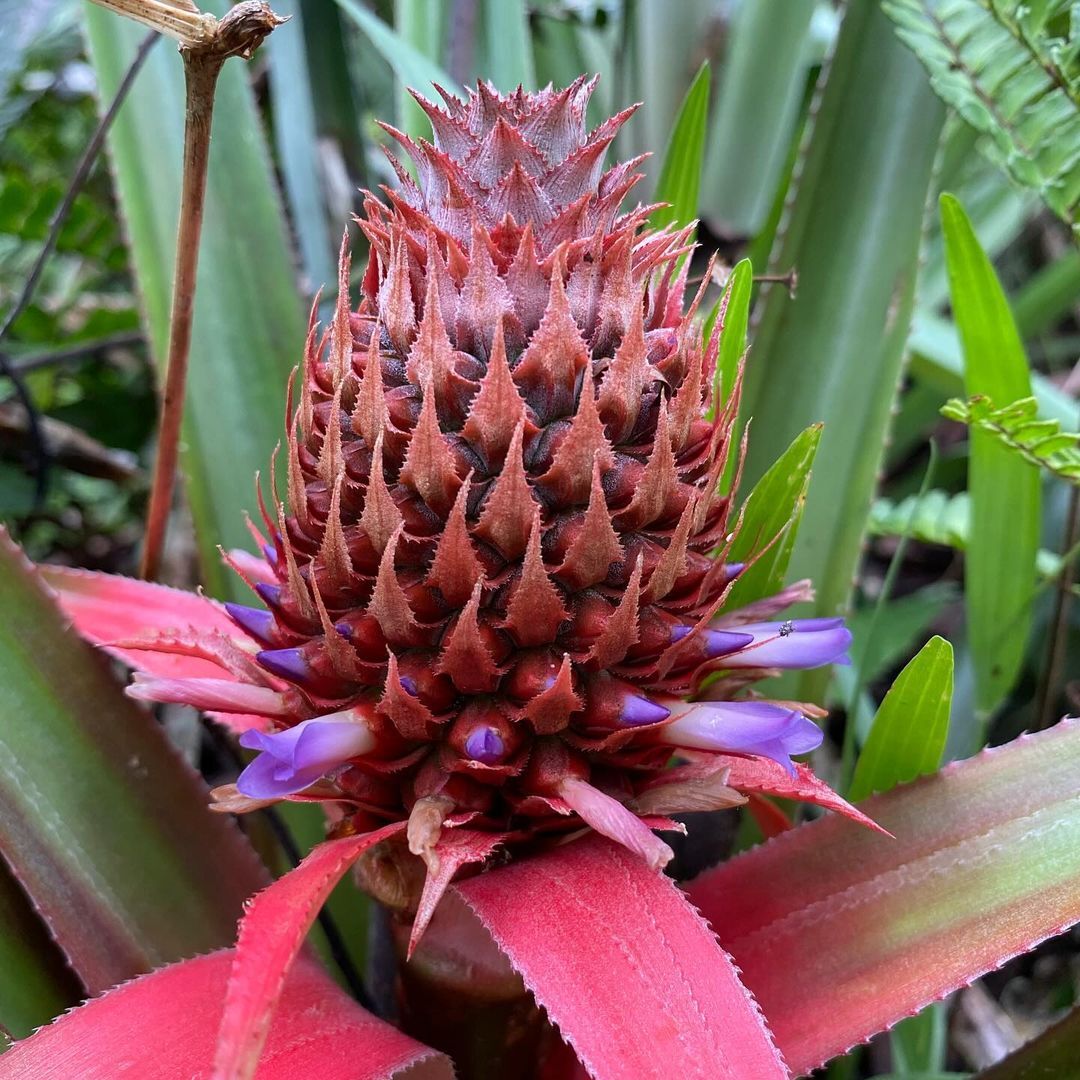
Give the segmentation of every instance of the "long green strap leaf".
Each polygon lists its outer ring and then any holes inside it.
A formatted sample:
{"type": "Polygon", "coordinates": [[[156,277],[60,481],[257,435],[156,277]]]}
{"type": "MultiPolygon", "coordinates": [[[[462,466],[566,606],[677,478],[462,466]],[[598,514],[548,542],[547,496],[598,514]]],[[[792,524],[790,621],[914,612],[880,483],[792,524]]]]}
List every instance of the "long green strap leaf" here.
{"type": "Polygon", "coordinates": [[[413,87],[427,96],[435,95],[433,85],[437,83],[452,92],[460,91],[456,81],[435,62],[408,41],[357,0],[334,0],[346,15],[356,24],[375,49],[392,68],[404,87],[413,87]]]}
{"type": "Polygon", "coordinates": [[[690,86],[682,103],[665,152],[654,196],[655,201],[670,204],[657,210],[651,215],[650,224],[655,229],[670,224],[685,226],[696,218],[707,127],[710,80],[709,64],[704,61],[690,86]]]}
{"type": "MultiPolygon", "coordinates": [[[[1040,522],[1039,470],[999,444],[992,434],[974,429],[970,435],[969,490],[971,498],[971,524],[965,572],[968,630],[977,679],[976,703],[984,714],[994,709],[1010,690],[1020,670],[1030,629],[1040,522]]],[[[952,304],[963,347],[967,396],[985,394],[1001,407],[1032,394],[1026,356],[1003,290],[960,204],[949,195],[942,195],[941,208],[952,304]]]]}
{"type": "Polygon", "coordinates": [[[485,61],[483,73],[502,93],[509,93],[520,85],[529,91],[537,88],[532,43],[529,28],[527,5],[523,0],[482,0],[481,27],[485,61]]]}
{"type": "Polygon", "coordinates": [[[720,76],[715,110],[710,126],[701,200],[702,213],[727,233],[753,236],[763,227],[783,172],[806,82],[810,39],[809,28],[815,5],[814,0],[758,0],[740,5],[734,18],[720,76]]]}
{"type": "Polygon", "coordinates": [[[751,348],[744,413],[754,419],[747,474],[751,482],[763,474],[777,445],[784,445],[809,424],[824,421],[820,450],[792,563],[792,574],[814,579],[821,612],[834,613],[848,598],[894,399],[913,300],[921,222],[944,111],[917,62],[898,41],[876,2],[848,5],[786,229],[772,260],[772,269],[783,273],[798,268],[797,295],[775,285],[766,296],[761,323],[751,348]]]}
{"type": "Polygon", "coordinates": [[[207,810],[207,790],[170,746],[148,713],[123,695],[111,677],[105,661],[63,628],[60,615],[21,553],[4,535],[0,540],[0,726],[0,847],[13,871],[88,989],[93,993],[159,965],[230,943],[245,899],[266,881],[260,865],[232,822],[207,810]]]}
{"type": "MultiPolygon", "coordinates": [[[[394,7],[395,30],[402,40],[431,62],[437,65],[443,50],[443,38],[447,21],[447,3],[443,0],[396,0],[394,7]]],[[[409,92],[408,85],[402,85],[399,89],[399,101],[398,124],[402,131],[414,138],[431,139],[431,125],[426,115],[409,92]]],[[[426,91],[426,87],[420,86],[416,88],[426,91]]]]}
{"type": "MultiPolygon", "coordinates": [[[[265,467],[282,433],[286,379],[302,355],[304,325],[282,211],[244,63],[233,59],[225,64],[218,85],[192,339],[182,462],[207,587],[217,596],[244,587],[221,567],[217,548],[251,544],[242,515],[255,510],[253,475],[265,467]]],[[[109,145],[120,203],[154,356],[161,365],[166,355],[180,185],[184,108],[182,64],[173,49],[155,49],[110,132],[109,145]]],[[[111,98],[144,33],[137,25],[93,5],[84,6],[90,51],[104,100],[111,98]]]]}
{"type": "Polygon", "coordinates": [[[795,1075],[803,1074],[850,1047],[1080,920],[1080,721],[1064,721],[1053,728],[982,754],[860,804],[860,808],[894,835],[889,838],[831,814],[797,828],[703,875],[688,888],[690,899],[709,920],[767,1017],[781,1051],[795,1075]]]}
{"type": "MultiPolygon", "coordinates": [[[[964,393],[964,367],[962,350],[956,327],[950,321],[922,311],[916,313],[908,343],[912,356],[911,371],[923,384],[939,389],[942,405],[946,398],[964,393]]],[[[1039,416],[1056,419],[1069,428],[1076,424],[1077,410],[1075,401],[1047,378],[1033,373],[1031,379],[1033,393],[1039,403],[1039,416]]]]}
{"type": "Polygon", "coordinates": [[[858,761],[847,798],[856,802],[875,792],[883,791],[934,771],[940,766],[947,736],[953,685],[953,652],[951,643],[935,635],[904,668],[884,698],[858,761]]]}
{"type": "Polygon", "coordinates": [[[273,104],[274,131],[285,190],[293,220],[308,292],[312,294],[336,280],[335,250],[331,243],[319,167],[318,133],[305,45],[302,6],[299,0],[275,0],[276,13],[291,20],[288,28],[271,35],[266,43],[269,55],[268,73],[273,104]]]}

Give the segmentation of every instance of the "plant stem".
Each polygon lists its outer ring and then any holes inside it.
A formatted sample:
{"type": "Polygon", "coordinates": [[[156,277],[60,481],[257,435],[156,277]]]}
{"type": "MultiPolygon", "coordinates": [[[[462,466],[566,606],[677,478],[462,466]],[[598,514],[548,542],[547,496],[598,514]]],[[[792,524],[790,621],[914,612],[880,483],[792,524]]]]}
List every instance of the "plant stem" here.
{"type": "Polygon", "coordinates": [[[140,575],[152,580],[158,575],[173,494],[190,347],[199,243],[204,213],[211,124],[216,84],[224,58],[190,51],[183,51],[186,92],[186,108],[181,199],[172,300],[172,312],[165,384],[161,399],[157,457],[155,462],[140,575]]]}
{"type": "Polygon", "coordinates": [[[204,212],[213,107],[217,82],[224,61],[233,54],[248,58],[269,32],[282,22],[261,0],[249,0],[232,8],[220,22],[214,22],[208,38],[181,47],[186,84],[186,107],[181,198],[172,299],[172,309],[165,384],[161,399],[157,457],[154,469],[140,574],[149,580],[158,576],[173,493],[190,349],[198,254],[204,212]]]}
{"type": "MultiPolygon", "coordinates": [[[[1065,557],[1058,581],[1053,614],[1050,625],[1050,639],[1046,662],[1040,682],[1036,715],[1036,730],[1050,726],[1054,719],[1053,715],[1056,689],[1059,682],[1065,654],[1069,625],[1069,609],[1072,596],[1072,585],[1075,579],[1075,562],[1065,557]]],[[[1080,542],[1080,485],[1071,488],[1064,547],[1067,553],[1080,542]]]]}

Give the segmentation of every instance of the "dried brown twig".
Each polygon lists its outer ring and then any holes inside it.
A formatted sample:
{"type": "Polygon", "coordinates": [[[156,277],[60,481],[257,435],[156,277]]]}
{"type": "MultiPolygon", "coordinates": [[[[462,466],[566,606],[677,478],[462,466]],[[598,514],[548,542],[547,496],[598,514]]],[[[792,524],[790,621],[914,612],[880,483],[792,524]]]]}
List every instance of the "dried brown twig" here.
{"type": "Polygon", "coordinates": [[[268,34],[285,21],[274,14],[263,0],[245,0],[231,8],[221,19],[198,10],[191,0],[94,0],[102,6],[132,18],[179,41],[185,76],[186,98],[182,185],[166,375],[161,399],[157,454],[154,469],[141,566],[142,577],[155,578],[159,569],[175,481],[190,346],[197,263],[204,209],[211,126],[216,86],[223,63],[232,55],[248,59],[268,34]]]}

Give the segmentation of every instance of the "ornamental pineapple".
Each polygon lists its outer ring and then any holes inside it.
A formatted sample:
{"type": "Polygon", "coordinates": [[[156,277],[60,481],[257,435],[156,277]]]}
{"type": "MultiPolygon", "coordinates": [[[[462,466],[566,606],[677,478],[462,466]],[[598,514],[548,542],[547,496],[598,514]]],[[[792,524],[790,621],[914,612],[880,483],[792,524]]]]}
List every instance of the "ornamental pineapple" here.
{"type": "Polygon", "coordinates": [[[289,404],[286,498],[265,509],[265,563],[241,565],[267,609],[228,605],[229,614],[259,649],[225,664],[239,680],[233,688],[184,692],[153,678],[134,685],[135,694],[272,717],[274,731],[249,730],[241,742],[261,752],[240,777],[231,808],[284,797],[322,798],[341,808],[340,830],[409,819],[409,848],[433,864],[441,829],[450,818],[521,844],[591,826],[663,866],[671,850],[651,833],[667,813],[732,805],[743,800],[728,784],[730,754],[770,758],[793,771],[790,755],[815,748],[821,737],[806,708],[754,699],[726,701],[775,668],[813,666],[842,658],[850,638],[839,620],[764,621],[807,593],[804,584],[740,612],[722,610],[739,566],[726,560],[737,522],[722,478],[743,456],[734,441],[739,386],[725,402],[712,397],[720,327],[704,342],[697,316],[705,285],[686,301],[693,228],[648,229],[649,205],[624,209],[641,158],[604,168],[605,153],[632,108],[587,132],[584,112],[595,82],[581,78],[563,90],[501,95],[483,82],[463,100],[442,91],[443,106],[416,97],[433,124],[433,145],[386,127],[415,168],[416,181],[391,152],[398,188],[366,196],[360,225],[371,246],[358,309],[349,299],[350,258],[343,244],[336,317],[322,333],[312,315],[298,395],[289,404]],[[706,675],[719,671],[705,701],[689,701],[706,675]]]}

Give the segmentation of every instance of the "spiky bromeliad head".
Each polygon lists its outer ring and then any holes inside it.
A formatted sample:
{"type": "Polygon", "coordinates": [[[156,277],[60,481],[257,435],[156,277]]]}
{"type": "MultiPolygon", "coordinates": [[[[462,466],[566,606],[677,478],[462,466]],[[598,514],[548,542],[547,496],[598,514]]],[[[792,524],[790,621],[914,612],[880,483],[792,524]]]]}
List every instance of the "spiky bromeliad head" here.
{"type": "Polygon", "coordinates": [[[632,109],[586,133],[585,106],[595,83],[581,78],[565,90],[500,95],[487,85],[440,108],[418,97],[434,128],[434,146],[387,129],[411,157],[417,181],[390,155],[400,181],[383,202],[368,194],[361,226],[372,247],[358,311],[348,302],[349,260],[343,248],[337,317],[322,336],[310,325],[301,393],[288,437],[288,504],[268,516],[267,572],[256,586],[269,611],[230,605],[231,617],[257,642],[264,685],[228,707],[275,716],[276,733],[250,732],[243,743],[261,752],[238,780],[240,795],[257,801],[298,794],[338,802],[355,828],[409,817],[413,851],[428,852],[446,816],[459,813],[519,840],[591,825],[662,866],[671,852],[648,828],[649,816],[742,801],[708,762],[715,752],[766,756],[784,764],[821,742],[817,726],[788,703],[725,700],[774,668],[814,666],[841,658],[850,638],[838,620],[764,622],[805,591],[796,590],[737,612],[720,612],[738,566],[724,561],[733,532],[732,499],[720,487],[732,447],[737,395],[709,410],[719,331],[702,343],[697,298],[683,308],[692,229],[650,231],[647,206],[620,212],[641,159],[603,168],[605,152],[632,109]],[[706,702],[686,703],[706,674],[723,669],[706,702]],[[675,752],[694,763],[680,772],[669,769],[675,752]]]}

